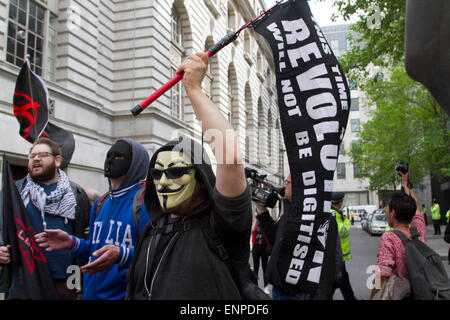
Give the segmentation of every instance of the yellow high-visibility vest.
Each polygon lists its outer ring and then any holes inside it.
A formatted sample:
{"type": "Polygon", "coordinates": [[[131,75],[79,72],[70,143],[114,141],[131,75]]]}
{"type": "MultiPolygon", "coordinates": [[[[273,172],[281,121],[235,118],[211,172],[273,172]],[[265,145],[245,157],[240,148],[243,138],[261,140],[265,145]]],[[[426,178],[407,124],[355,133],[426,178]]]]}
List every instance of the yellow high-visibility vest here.
{"type": "Polygon", "coordinates": [[[349,219],[344,217],[339,212],[334,209],[331,209],[331,212],[335,217],[337,223],[339,236],[340,238],[342,252],[343,258],[344,261],[348,260],[352,258],[350,248],[349,234],[350,232],[351,223],[349,219]]]}
{"type": "Polygon", "coordinates": [[[431,210],[432,216],[432,220],[440,220],[441,218],[440,212],[440,208],[439,203],[438,205],[437,203],[433,205],[430,210],[431,210]]]}

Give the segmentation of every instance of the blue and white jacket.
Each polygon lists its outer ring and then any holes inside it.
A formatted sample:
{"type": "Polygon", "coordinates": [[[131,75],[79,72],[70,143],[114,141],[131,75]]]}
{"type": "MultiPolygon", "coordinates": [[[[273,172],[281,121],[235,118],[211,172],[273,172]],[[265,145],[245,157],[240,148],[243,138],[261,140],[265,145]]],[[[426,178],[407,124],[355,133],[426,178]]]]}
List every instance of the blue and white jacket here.
{"type": "MultiPolygon", "coordinates": [[[[71,249],[72,254],[79,259],[90,263],[99,258],[92,255],[95,251],[106,245],[117,245],[120,249],[120,253],[116,263],[111,267],[101,272],[94,274],[84,274],[83,285],[83,299],[90,300],[117,300],[124,299],[128,280],[126,273],[133,257],[135,245],[139,232],[133,217],[133,199],[137,191],[142,187],[139,183],[146,175],[149,161],[148,152],[140,145],[131,139],[121,139],[132,145],[133,157],[130,169],[120,187],[115,190],[110,190],[108,197],[104,202],[97,216],[96,210],[98,199],[92,207],[90,215],[89,240],[84,240],[73,236],[74,242],[71,249]]],[[[140,213],[139,226],[141,230],[151,219],[143,202],[140,213]]]]}

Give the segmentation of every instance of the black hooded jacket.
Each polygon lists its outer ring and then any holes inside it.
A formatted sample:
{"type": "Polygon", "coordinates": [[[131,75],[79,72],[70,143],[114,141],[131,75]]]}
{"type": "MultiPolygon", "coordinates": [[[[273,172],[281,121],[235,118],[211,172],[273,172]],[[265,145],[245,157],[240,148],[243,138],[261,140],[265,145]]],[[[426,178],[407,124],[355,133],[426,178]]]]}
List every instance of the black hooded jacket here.
{"type": "Polygon", "coordinates": [[[154,184],[149,172],[147,176],[145,202],[152,220],[145,228],[140,235],[136,246],[134,258],[129,270],[129,282],[127,290],[127,299],[163,299],[167,300],[242,299],[239,290],[226,265],[212,249],[204,231],[212,226],[225,247],[230,257],[236,261],[243,261],[248,262],[250,249],[249,242],[252,216],[251,207],[251,195],[249,187],[239,196],[232,198],[227,198],[219,194],[215,188],[215,176],[212,170],[209,159],[201,145],[188,138],[182,138],[170,142],[156,151],[151,160],[149,168],[153,168],[158,152],[172,150],[181,146],[184,154],[190,154],[191,160],[195,166],[197,179],[201,179],[205,185],[205,190],[209,199],[185,217],[179,219],[174,223],[183,225],[183,229],[178,231],[164,234],[153,234],[152,230],[156,228],[164,228],[168,221],[168,217],[161,209],[154,184]]]}

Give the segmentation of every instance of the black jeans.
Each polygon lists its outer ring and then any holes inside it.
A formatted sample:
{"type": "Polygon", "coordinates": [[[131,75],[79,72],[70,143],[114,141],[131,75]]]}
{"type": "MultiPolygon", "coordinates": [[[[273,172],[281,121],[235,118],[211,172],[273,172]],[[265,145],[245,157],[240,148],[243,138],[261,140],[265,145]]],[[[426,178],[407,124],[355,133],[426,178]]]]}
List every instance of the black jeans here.
{"type": "Polygon", "coordinates": [[[437,235],[441,235],[441,229],[440,224],[441,226],[441,221],[439,220],[433,220],[434,230],[434,234],[437,235]]]}
{"type": "MultiPolygon", "coordinates": [[[[338,288],[340,289],[343,296],[345,300],[356,300],[356,298],[352,289],[349,278],[348,272],[346,271],[345,262],[342,263],[341,271],[342,275],[341,280],[340,282],[335,284],[334,289],[334,291],[338,288]]],[[[334,292],[333,293],[332,297],[334,294],[334,292]]]]}
{"type": "Polygon", "coordinates": [[[268,259],[267,249],[267,245],[263,244],[264,245],[256,244],[255,244],[252,249],[253,265],[253,270],[257,277],[258,276],[259,266],[260,259],[261,261],[263,272],[264,286],[268,285],[267,284],[264,277],[267,265],[268,259]]]}

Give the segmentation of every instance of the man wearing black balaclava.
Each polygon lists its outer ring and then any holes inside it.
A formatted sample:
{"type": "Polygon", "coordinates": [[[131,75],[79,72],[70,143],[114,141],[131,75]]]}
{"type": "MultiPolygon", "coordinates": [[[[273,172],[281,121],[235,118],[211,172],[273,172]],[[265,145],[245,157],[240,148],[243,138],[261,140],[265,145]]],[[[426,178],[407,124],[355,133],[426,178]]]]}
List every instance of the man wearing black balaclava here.
{"type": "Polygon", "coordinates": [[[134,199],[138,192],[142,193],[143,187],[139,184],[146,176],[149,160],[148,154],[144,147],[134,140],[123,138],[114,143],[107,153],[104,168],[104,174],[108,179],[110,187],[108,192],[96,201],[91,210],[90,221],[89,240],[85,240],[72,236],[60,230],[48,230],[36,236],[37,242],[49,251],[60,249],[68,249],[77,258],[89,262],[80,269],[84,272],[83,299],[107,300],[119,300],[125,297],[127,282],[126,274],[134,253],[134,248],[139,232],[150,219],[144,204],[140,209],[139,220],[135,220],[133,212],[134,208],[134,199]]]}

